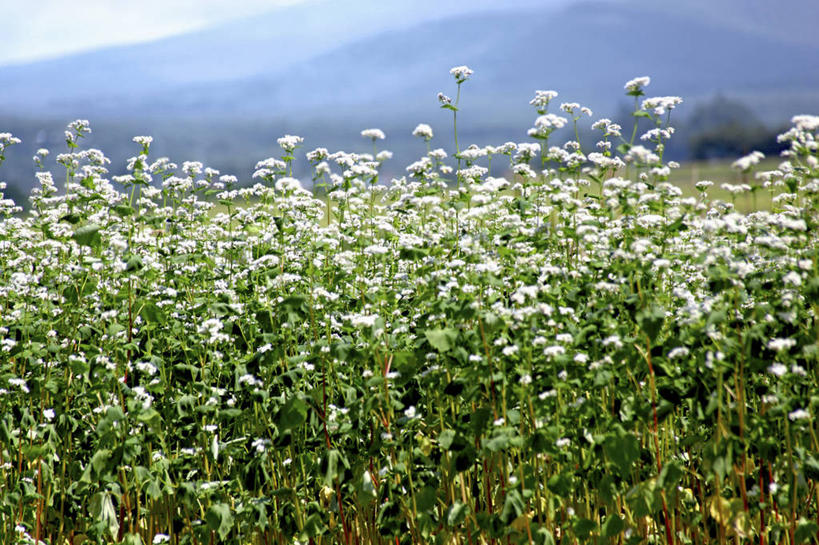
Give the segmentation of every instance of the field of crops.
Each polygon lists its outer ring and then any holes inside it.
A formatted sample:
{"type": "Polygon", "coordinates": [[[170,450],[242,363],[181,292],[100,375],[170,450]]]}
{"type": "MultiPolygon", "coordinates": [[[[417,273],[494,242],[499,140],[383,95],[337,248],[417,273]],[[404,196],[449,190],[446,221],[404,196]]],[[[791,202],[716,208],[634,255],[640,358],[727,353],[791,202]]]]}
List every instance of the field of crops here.
{"type": "MultiPolygon", "coordinates": [[[[819,408],[819,160],[819,116],[800,115],[781,139],[791,146],[774,170],[760,171],[755,153],[734,164],[743,183],[699,182],[692,197],[667,181],[676,165],[662,161],[677,97],[645,97],[646,77],[625,84],[638,118],[652,119],[656,128],[641,136],[572,103],[556,104],[553,91],[538,91],[532,101],[534,122],[525,141],[481,148],[437,141],[424,123],[416,128],[421,156],[401,179],[379,179],[380,166],[391,158],[378,128],[362,131],[373,154],[307,152],[321,200],[290,174],[304,143],[296,136],[280,138],[281,156],[261,161],[250,184],[193,163],[176,164],[150,155],[151,138],[136,137],[128,175],[109,179],[103,152],[81,147],[88,123],[70,124],[59,174],[40,169],[27,213],[6,199],[0,207],[0,543],[250,544],[374,545],[816,543],[819,530],[819,444],[815,417],[819,408]],[[590,125],[601,135],[597,149],[548,143],[552,133],[590,125]],[[738,214],[730,201],[747,195],[767,198],[765,211],[738,214]],[[506,179],[489,176],[489,164],[509,166],[506,179]]],[[[459,96],[468,91],[470,69],[453,68],[455,99],[439,95],[457,130],[459,96]]],[[[17,139],[0,133],[0,163],[17,139]]]]}

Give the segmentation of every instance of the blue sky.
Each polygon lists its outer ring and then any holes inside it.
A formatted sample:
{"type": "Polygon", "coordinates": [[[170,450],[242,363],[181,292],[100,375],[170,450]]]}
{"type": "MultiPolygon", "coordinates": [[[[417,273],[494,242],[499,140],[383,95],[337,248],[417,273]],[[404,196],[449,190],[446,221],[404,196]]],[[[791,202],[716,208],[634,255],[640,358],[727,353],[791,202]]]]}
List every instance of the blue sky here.
{"type": "Polygon", "coordinates": [[[0,65],[36,60],[109,45],[143,42],[208,26],[228,19],[248,16],[277,7],[303,2],[305,0],[141,0],[137,2],[130,0],[40,0],[36,1],[14,0],[0,0],[0,34],[3,38],[0,48],[0,65]]]}

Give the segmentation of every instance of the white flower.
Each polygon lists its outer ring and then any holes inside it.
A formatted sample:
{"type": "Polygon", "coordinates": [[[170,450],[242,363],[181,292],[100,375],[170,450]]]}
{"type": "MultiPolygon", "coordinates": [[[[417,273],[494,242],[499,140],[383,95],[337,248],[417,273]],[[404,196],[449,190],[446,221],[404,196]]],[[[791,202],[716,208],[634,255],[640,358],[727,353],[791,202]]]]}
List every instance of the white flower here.
{"type": "Polygon", "coordinates": [[[530,102],[530,104],[538,109],[544,109],[548,106],[549,102],[558,96],[558,92],[551,90],[535,90],[535,96],[530,102]]]}
{"type": "Polygon", "coordinates": [[[562,448],[567,446],[571,443],[570,439],[564,437],[556,440],[555,444],[558,448],[562,448]]]}
{"type": "Polygon", "coordinates": [[[811,417],[810,413],[806,410],[800,408],[789,413],[788,416],[789,420],[793,421],[810,419],[811,417]]]}
{"type": "Polygon", "coordinates": [[[428,141],[433,138],[433,131],[430,125],[422,123],[417,125],[415,129],[413,130],[412,135],[422,138],[428,141]]]}
{"type": "Polygon", "coordinates": [[[661,97],[653,97],[644,100],[642,104],[642,110],[652,110],[655,115],[664,115],[668,111],[673,109],[682,102],[682,98],[675,96],[665,96],[661,97]]]}
{"type": "Polygon", "coordinates": [[[377,128],[366,129],[361,131],[361,136],[365,138],[372,139],[373,141],[378,140],[382,140],[386,138],[385,133],[381,130],[377,128]]]}
{"type": "Polygon", "coordinates": [[[802,279],[799,273],[792,271],[783,277],[783,283],[787,285],[791,285],[796,287],[802,285],[802,279]]]}
{"type": "Polygon", "coordinates": [[[450,69],[450,74],[454,76],[457,83],[461,83],[469,78],[473,74],[473,70],[472,70],[466,66],[457,66],[450,69]]]}
{"type": "Polygon", "coordinates": [[[690,352],[688,348],[684,347],[676,347],[668,353],[668,359],[681,358],[687,356],[690,352]]]}
{"type": "Polygon", "coordinates": [[[783,376],[787,371],[787,367],[780,363],[775,363],[770,365],[767,370],[771,373],[779,377],[783,376]]]}
{"type": "Polygon", "coordinates": [[[651,80],[647,75],[642,77],[637,77],[629,81],[624,85],[624,89],[630,92],[636,92],[649,85],[651,80]]]}
{"type": "Polygon", "coordinates": [[[134,137],[133,138],[133,142],[145,146],[145,145],[149,145],[153,141],[153,137],[149,136],[136,136],[134,137]]]}
{"type": "Polygon", "coordinates": [[[275,186],[276,190],[282,193],[287,193],[295,191],[303,191],[300,181],[294,178],[290,177],[283,177],[276,181],[275,186]]]}
{"type": "Polygon", "coordinates": [[[55,411],[52,409],[44,409],[43,414],[44,418],[49,421],[53,420],[55,416],[55,411]]]}
{"type": "Polygon", "coordinates": [[[154,535],[152,542],[153,545],[159,545],[163,543],[166,543],[170,541],[170,539],[169,535],[160,533],[154,535]]]}
{"type": "Polygon", "coordinates": [[[735,169],[743,172],[749,170],[753,166],[759,163],[761,159],[765,158],[764,154],[758,151],[752,151],[751,153],[735,161],[731,166],[735,169]]]}
{"type": "Polygon", "coordinates": [[[277,139],[278,145],[287,153],[293,152],[297,147],[303,143],[303,138],[299,136],[291,135],[286,135],[277,139]]]}
{"type": "Polygon", "coordinates": [[[502,352],[504,356],[510,356],[516,354],[519,350],[518,346],[516,345],[510,345],[503,348],[502,352]]]}
{"type": "Polygon", "coordinates": [[[787,338],[774,338],[768,342],[768,348],[776,351],[780,351],[789,349],[794,346],[797,342],[793,339],[787,338]]]}

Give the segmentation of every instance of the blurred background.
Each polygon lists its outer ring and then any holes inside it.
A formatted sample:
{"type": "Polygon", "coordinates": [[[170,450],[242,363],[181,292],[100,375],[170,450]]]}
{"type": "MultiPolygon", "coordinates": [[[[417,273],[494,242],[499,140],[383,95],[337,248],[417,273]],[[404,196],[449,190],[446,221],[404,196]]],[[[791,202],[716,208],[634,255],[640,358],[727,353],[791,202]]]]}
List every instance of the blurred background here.
{"type": "MultiPolygon", "coordinates": [[[[321,146],[333,151],[371,151],[371,144],[359,136],[360,130],[377,126],[388,134],[379,147],[396,153],[386,167],[388,175],[401,176],[406,165],[425,152],[424,143],[410,135],[417,123],[429,123],[436,132],[431,145],[453,151],[451,112],[439,108],[437,92],[454,96],[456,88],[448,68],[465,63],[476,72],[463,88],[459,117],[459,141],[481,145],[525,141],[536,114],[528,103],[536,89],[553,89],[561,93],[550,110],[556,112],[561,101],[579,102],[595,111],[583,128],[599,117],[609,117],[630,128],[633,103],[624,95],[623,84],[634,76],[652,76],[647,96],[678,95],[686,100],[671,116],[677,129],[667,159],[711,161],[735,157],[756,149],[772,155],[778,151],[775,137],[795,114],[819,112],[819,2],[815,0],[680,0],[672,3],[653,0],[203,0],[86,0],[81,2],[0,0],[0,132],[12,132],[24,142],[9,149],[0,176],[10,187],[6,194],[19,202],[35,182],[32,156],[40,147],[52,150],[46,164],[56,169],[55,156],[65,150],[64,125],[77,118],[89,119],[94,133],[82,145],[102,149],[112,160],[111,175],[124,173],[126,159],[139,151],[131,136],[153,135],[152,157],[168,156],[177,163],[195,159],[249,184],[256,161],[281,154],[274,140],[287,133],[305,137],[303,152],[321,146]]],[[[569,127],[555,133],[555,143],[573,136],[569,127]]]]}

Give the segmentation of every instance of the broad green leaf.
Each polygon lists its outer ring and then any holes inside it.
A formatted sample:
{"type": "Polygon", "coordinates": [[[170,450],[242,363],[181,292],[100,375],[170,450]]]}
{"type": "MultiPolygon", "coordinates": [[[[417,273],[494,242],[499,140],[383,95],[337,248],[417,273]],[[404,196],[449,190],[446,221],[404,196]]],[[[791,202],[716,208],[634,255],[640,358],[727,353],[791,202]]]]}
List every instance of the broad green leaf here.
{"type": "Polygon", "coordinates": [[[101,228],[98,224],[91,223],[83,226],[74,231],[72,238],[80,245],[91,247],[98,247],[101,243],[101,236],[99,232],[101,228]]]}
{"type": "Polygon", "coordinates": [[[457,338],[457,331],[450,328],[444,329],[427,329],[424,333],[426,338],[431,346],[440,352],[447,352],[453,347],[457,338]]]}
{"type": "Polygon", "coordinates": [[[209,528],[217,532],[220,539],[225,540],[232,529],[234,518],[229,505],[222,503],[218,503],[210,506],[205,515],[205,519],[209,528]]]}

